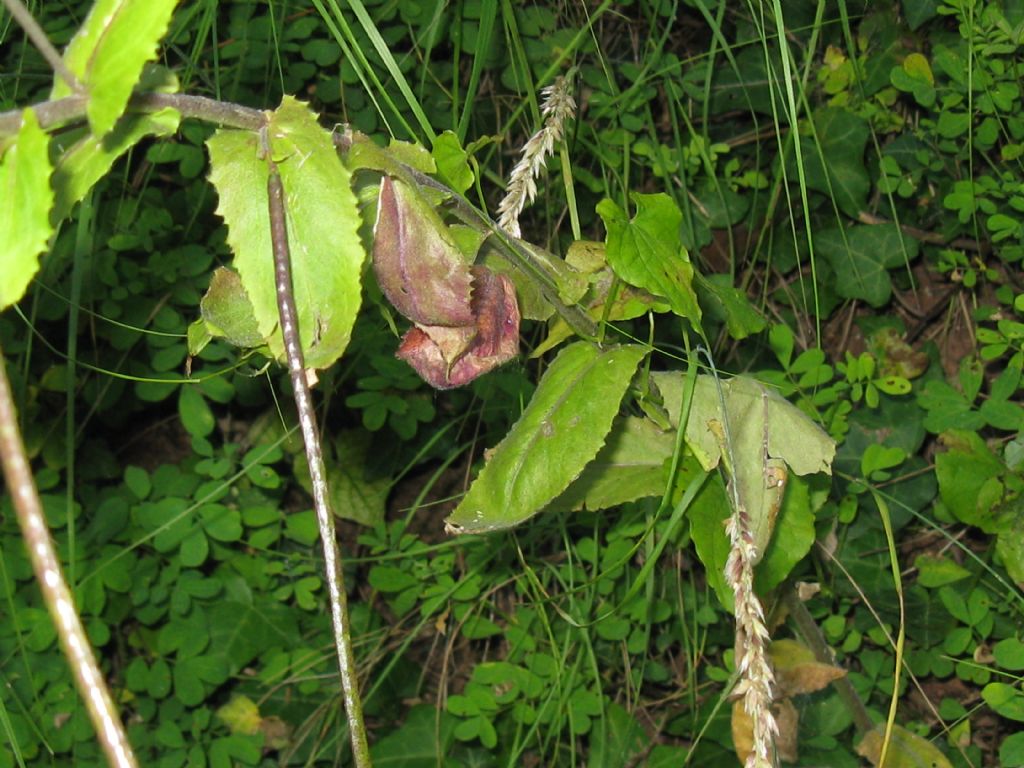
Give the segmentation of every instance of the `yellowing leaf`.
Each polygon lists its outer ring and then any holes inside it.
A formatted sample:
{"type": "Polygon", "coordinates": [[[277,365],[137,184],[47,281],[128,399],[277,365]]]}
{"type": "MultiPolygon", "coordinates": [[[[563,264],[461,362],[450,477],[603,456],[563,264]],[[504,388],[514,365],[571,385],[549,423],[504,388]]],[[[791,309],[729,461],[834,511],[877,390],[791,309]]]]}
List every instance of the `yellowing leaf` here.
{"type": "Polygon", "coordinates": [[[927,81],[930,85],[934,85],[934,76],[927,58],[922,54],[914,52],[908,55],[904,60],[903,65],[903,69],[907,74],[913,78],[927,81]]]}
{"type": "Polygon", "coordinates": [[[772,642],[769,651],[776,676],[776,681],[780,695],[790,696],[815,692],[824,688],[832,682],[846,674],[844,669],[817,661],[812,651],[797,640],[789,639],[781,639],[772,642]]]}
{"type": "Polygon", "coordinates": [[[884,765],[880,765],[885,729],[885,723],[880,723],[873,730],[866,734],[856,748],[856,752],[878,768],[952,768],[950,761],[933,743],[897,725],[893,727],[885,758],[884,765]]]}
{"type": "Polygon", "coordinates": [[[226,724],[231,732],[252,735],[260,730],[261,719],[259,709],[256,703],[244,695],[233,695],[230,700],[216,711],[217,716],[226,724]]]}
{"type": "MultiPolygon", "coordinates": [[[[797,740],[799,721],[799,712],[788,698],[775,703],[772,708],[779,730],[775,740],[776,750],[781,760],[792,763],[798,760],[797,740]]],[[[753,747],[753,721],[744,708],[742,700],[738,699],[733,702],[731,725],[734,749],[741,765],[745,763],[753,747]]]]}

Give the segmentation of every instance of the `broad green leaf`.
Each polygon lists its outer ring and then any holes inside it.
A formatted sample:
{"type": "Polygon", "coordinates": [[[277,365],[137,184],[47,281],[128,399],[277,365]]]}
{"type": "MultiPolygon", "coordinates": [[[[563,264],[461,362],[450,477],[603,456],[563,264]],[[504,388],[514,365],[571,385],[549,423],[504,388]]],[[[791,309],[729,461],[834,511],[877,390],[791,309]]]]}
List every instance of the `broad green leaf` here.
{"type": "Polygon", "coordinates": [[[938,557],[930,555],[919,555],[915,558],[914,565],[918,571],[917,583],[925,587],[934,588],[957,582],[972,575],[969,571],[947,557],[938,557]]]}
{"type": "Polygon", "coordinates": [[[48,137],[40,127],[34,111],[29,108],[23,110],[21,126],[16,136],[0,143],[0,198],[4,201],[0,208],[0,284],[0,311],[20,300],[39,267],[38,257],[46,249],[48,240],[53,231],[49,221],[49,213],[53,203],[53,193],[50,187],[50,166],[48,156],[48,137]]]}
{"type": "MultiPolygon", "coordinates": [[[[762,555],[768,545],[783,498],[787,477],[787,467],[799,476],[820,472],[830,473],[836,444],[823,430],[796,407],[752,378],[742,376],[721,382],[721,391],[713,376],[697,376],[691,412],[686,427],[686,441],[707,471],[717,466],[722,457],[724,445],[731,440],[731,453],[737,466],[727,468],[733,482],[737,483],[740,500],[750,517],[757,550],[762,555]],[[721,405],[723,398],[728,416],[728,429],[724,426],[721,405]]],[[[682,373],[655,373],[652,378],[663,395],[666,407],[674,424],[678,425],[684,381],[682,373]]]]}
{"type": "Polygon", "coordinates": [[[90,131],[83,131],[81,137],[57,158],[52,180],[56,198],[51,220],[56,223],[66,218],[75,204],[83,199],[96,182],[105,176],[117,159],[146,136],[171,136],[177,131],[181,116],[177,111],[168,109],[149,114],[131,114],[125,116],[115,124],[110,132],[102,137],[90,131]]]}
{"type": "Polygon", "coordinates": [[[1003,486],[1000,479],[1006,467],[991,451],[983,439],[975,432],[952,430],[942,435],[942,441],[949,449],[936,455],[935,468],[941,499],[957,519],[964,523],[978,527],[987,533],[996,533],[1001,526],[998,504],[1003,500],[1003,486]]]}
{"type": "Polygon", "coordinates": [[[730,552],[729,540],[724,528],[732,511],[721,475],[715,474],[704,484],[686,512],[690,525],[690,532],[698,557],[705,567],[705,577],[726,610],[732,611],[734,604],[733,590],[725,581],[725,568],[730,552]]]}
{"type": "Polygon", "coordinates": [[[446,712],[428,704],[417,704],[409,710],[400,726],[389,730],[373,743],[370,749],[373,765],[379,768],[433,768],[444,763],[454,738],[453,731],[458,720],[446,712]]]}
{"type": "Polygon", "coordinates": [[[982,691],[982,697],[985,701],[995,712],[1003,717],[1020,722],[1024,722],[1024,693],[1016,686],[1001,682],[994,682],[986,685],[982,691]]]}
{"type": "Polygon", "coordinates": [[[649,195],[635,193],[632,197],[637,209],[636,216],[630,221],[619,206],[609,199],[601,200],[596,209],[603,220],[607,231],[607,259],[615,273],[624,281],[667,299],[674,312],[700,327],[701,311],[692,286],[694,270],[680,237],[681,213],[673,200],[663,193],[649,195]]]}
{"type": "MultiPolygon", "coordinates": [[[[809,188],[833,198],[840,211],[855,219],[866,204],[871,182],[864,160],[865,150],[869,136],[869,126],[865,120],[842,108],[827,108],[816,112],[814,120],[817,142],[811,137],[805,137],[801,143],[806,183],[809,188]]],[[[790,179],[796,180],[795,157],[790,162],[790,179]]]]}
{"type": "MultiPolygon", "coordinates": [[[[338,517],[372,527],[385,519],[387,497],[391,487],[390,479],[385,475],[374,473],[371,452],[372,436],[364,430],[343,430],[333,441],[335,457],[328,460],[327,468],[332,510],[338,517]]],[[[311,494],[311,485],[304,452],[295,457],[295,478],[311,494]]]]}
{"type": "Polygon", "coordinates": [[[836,291],[843,297],[865,300],[874,307],[881,307],[889,301],[892,288],[891,279],[888,270],[916,258],[919,242],[900,232],[894,224],[874,225],[854,225],[843,232],[834,228],[818,234],[814,240],[817,251],[828,259],[836,274],[836,291]]]}
{"type": "Polygon", "coordinates": [[[456,192],[463,193],[471,186],[474,180],[474,174],[469,165],[467,152],[461,145],[456,134],[449,130],[437,136],[434,141],[432,155],[436,163],[439,176],[456,192]]]}
{"type": "Polygon", "coordinates": [[[766,322],[764,318],[745,295],[731,284],[728,275],[710,275],[706,277],[698,273],[694,276],[701,302],[710,317],[724,322],[731,337],[738,340],[743,339],[764,329],[766,322]]]}
{"type": "MultiPolygon", "coordinates": [[[[885,757],[884,768],[952,768],[952,764],[936,746],[926,739],[911,732],[896,724],[892,730],[885,757]]],[[[879,723],[874,730],[868,732],[857,746],[855,751],[875,766],[879,766],[882,757],[885,729],[885,723],[879,723]]]]}
{"type": "Polygon", "coordinates": [[[194,437],[206,437],[212,432],[215,426],[215,418],[207,402],[197,387],[185,385],[181,387],[179,395],[178,408],[180,419],[187,432],[194,437]]]}
{"type": "Polygon", "coordinates": [[[645,347],[630,345],[600,349],[588,343],[578,342],[561,351],[543,376],[533,397],[517,423],[497,447],[461,502],[446,522],[448,530],[457,533],[480,533],[508,528],[524,521],[538,512],[568,487],[600,450],[638,363],[648,353],[645,347]]]}
{"type": "MultiPolygon", "coordinates": [[[[177,0],[96,0],[85,22],[71,41],[64,54],[64,61],[88,92],[87,114],[93,133],[100,137],[108,133],[125,110],[132,90],[139,80],[145,64],[156,57],[158,43],[165,33],[177,0]]],[[[57,75],[51,97],[55,99],[71,95],[71,87],[57,75]]]]}
{"type": "Polygon", "coordinates": [[[564,493],[552,503],[554,508],[576,510],[584,508],[592,511],[607,508],[645,497],[662,495],[666,489],[668,462],[674,453],[675,437],[671,432],[662,431],[650,420],[628,415],[615,423],[602,449],[564,493]]]}
{"type": "MultiPolygon", "coordinates": [[[[285,191],[293,286],[306,367],[323,369],[338,359],[346,348],[360,303],[360,280],[364,254],[358,232],[360,221],[356,199],[350,187],[350,174],[337,157],[330,138],[305,105],[287,96],[271,119],[272,150],[279,167],[285,191]]],[[[267,163],[258,157],[256,134],[222,129],[207,141],[212,163],[211,177],[220,197],[218,212],[228,224],[228,240],[235,257],[235,265],[253,308],[260,334],[268,341],[272,354],[283,359],[283,343],[279,329],[267,203],[267,163]]]]}

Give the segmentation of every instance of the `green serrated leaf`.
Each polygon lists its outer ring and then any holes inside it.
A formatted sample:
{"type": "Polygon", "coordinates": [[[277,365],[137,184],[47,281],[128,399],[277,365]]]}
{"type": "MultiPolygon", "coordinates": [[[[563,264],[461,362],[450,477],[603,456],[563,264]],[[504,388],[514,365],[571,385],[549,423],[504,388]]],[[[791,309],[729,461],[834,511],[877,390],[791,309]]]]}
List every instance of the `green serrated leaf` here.
{"type": "Polygon", "coordinates": [[[634,194],[632,198],[638,211],[631,221],[619,206],[609,199],[602,200],[596,208],[607,229],[607,259],[616,274],[624,281],[667,299],[676,314],[688,319],[699,328],[701,311],[692,285],[694,270],[680,237],[681,213],[673,200],[667,195],[661,193],[652,195],[634,194]]]}
{"type": "Polygon", "coordinates": [[[840,296],[847,298],[863,299],[876,308],[883,306],[890,298],[892,286],[888,270],[914,259],[918,251],[918,242],[903,233],[894,224],[855,225],[843,231],[836,229],[826,230],[815,237],[816,250],[828,259],[836,273],[835,287],[840,296]]]}
{"type": "Polygon", "coordinates": [[[56,197],[50,220],[56,223],[67,217],[74,205],[83,199],[96,182],[105,176],[117,159],[146,136],[171,136],[178,130],[180,115],[176,110],[165,109],[149,114],[129,114],[120,119],[108,134],[100,136],[90,131],[82,131],[76,142],[73,135],[65,137],[65,146],[70,145],[57,159],[52,178],[52,182],[56,197]]]}
{"type": "MultiPolygon", "coordinates": [[[[270,133],[286,196],[293,288],[306,367],[325,368],[337,360],[346,349],[359,306],[361,271],[365,256],[358,233],[360,218],[348,171],[339,161],[330,138],[305,105],[287,96],[271,118],[270,133]]],[[[211,177],[220,197],[218,211],[229,225],[228,241],[235,255],[235,265],[254,310],[260,335],[268,339],[272,354],[283,359],[283,343],[279,329],[267,203],[267,163],[257,157],[256,134],[239,131],[220,131],[207,141],[212,163],[211,177]]]]}
{"type": "MultiPolygon", "coordinates": [[[[133,88],[138,83],[145,64],[155,58],[159,41],[165,34],[177,0],[96,0],[86,20],[67,47],[63,59],[88,92],[87,114],[93,133],[100,138],[108,133],[124,112],[133,88]]],[[[71,86],[57,75],[51,97],[55,99],[73,94],[71,86]]]]}
{"type": "Polygon", "coordinates": [[[601,349],[584,342],[577,342],[561,351],[544,375],[529,405],[507,436],[497,447],[462,501],[446,522],[448,530],[458,533],[479,533],[503,529],[519,524],[535,514],[567,488],[597,454],[604,443],[621,400],[640,360],[648,353],[645,347],[630,345],[601,349]]]}
{"type": "Polygon", "coordinates": [[[660,495],[665,492],[668,468],[667,463],[674,453],[675,439],[673,433],[663,431],[648,419],[628,416],[616,421],[605,443],[595,459],[586,466],[582,473],[562,495],[552,503],[552,508],[577,510],[584,508],[592,511],[607,508],[645,497],[660,495]]]}
{"type": "Polygon", "coordinates": [[[4,202],[0,207],[0,283],[0,311],[20,300],[39,266],[38,256],[46,249],[48,240],[53,231],[48,217],[53,203],[53,193],[49,184],[50,168],[48,156],[48,137],[40,127],[34,111],[26,108],[22,113],[21,125],[16,137],[0,144],[0,197],[4,202]]]}

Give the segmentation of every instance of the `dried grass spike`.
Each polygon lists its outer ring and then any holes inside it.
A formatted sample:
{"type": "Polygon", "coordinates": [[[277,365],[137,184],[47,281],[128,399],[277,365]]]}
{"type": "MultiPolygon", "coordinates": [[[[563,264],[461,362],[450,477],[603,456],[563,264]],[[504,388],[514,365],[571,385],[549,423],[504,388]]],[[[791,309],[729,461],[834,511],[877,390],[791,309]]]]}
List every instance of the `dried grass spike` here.
{"type": "Polygon", "coordinates": [[[528,203],[533,201],[537,194],[536,180],[544,166],[546,158],[552,154],[556,143],[562,139],[564,123],[575,115],[576,105],[571,93],[571,77],[561,76],[541,91],[545,98],[542,107],[542,114],[545,119],[543,127],[528,140],[522,150],[520,160],[511,172],[506,194],[498,207],[498,224],[510,234],[516,237],[520,237],[519,215],[528,203]]]}

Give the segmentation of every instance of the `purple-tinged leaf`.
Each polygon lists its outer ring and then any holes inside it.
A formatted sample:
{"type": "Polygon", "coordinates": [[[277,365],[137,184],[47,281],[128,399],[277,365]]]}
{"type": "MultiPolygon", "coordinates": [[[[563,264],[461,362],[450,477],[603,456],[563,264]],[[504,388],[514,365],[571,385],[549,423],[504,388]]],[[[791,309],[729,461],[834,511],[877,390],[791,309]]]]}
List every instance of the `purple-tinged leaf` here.
{"type": "Polygon", "coordinates": [[[477,266],[472,269],[474,280],[471,305],[474,321],[472,325],[456,328],[418,325],[406,333],[396,355],[405,360],[434,388],[444,389],[462,386],[515,357],[518,351],[518,336],[520,317],[513,284],[506,276],[496,274],[484,267],[477,266]]]}
{"type": "Polygon", "coordinates": [[[470,304],[472,277],[469,265],[449,235],[446,228],[432,208],[404,183],[384,176],[381,183],[374,234],[373,263],[378,282],[385,296],[398,311],[420,326],[473,326],[474,320],[470,304]]]}

